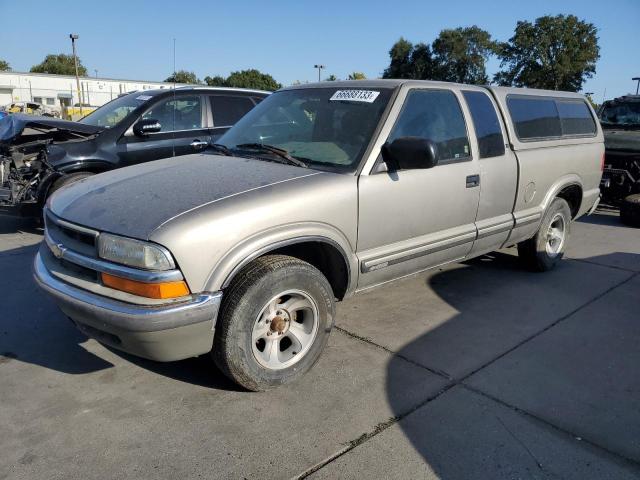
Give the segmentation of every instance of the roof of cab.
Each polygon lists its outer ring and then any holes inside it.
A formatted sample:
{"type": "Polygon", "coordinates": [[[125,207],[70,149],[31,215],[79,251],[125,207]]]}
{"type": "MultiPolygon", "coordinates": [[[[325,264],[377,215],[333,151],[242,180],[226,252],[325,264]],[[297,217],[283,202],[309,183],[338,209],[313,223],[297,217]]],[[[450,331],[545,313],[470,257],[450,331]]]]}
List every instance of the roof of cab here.
{"type": "Polygon", "coordinates": [[[478,89],[480,88],[489,89],[497,93],[506,95],[510,94],[533,95],[575,98],[584,98],[584,95],[579,93],[559,91],[525,88],[505,87],[486,85],[474,85],[448,82],[425,80],[403,79],[375,79],[373,80],[361,80],[327,81],[296,85],[288,87],[282,90],[313,88],[394,88],[404,85],[411,87],[429,86],[434,87],[449,88],[453,86],[461,88],[469,88],[478,89]]]}

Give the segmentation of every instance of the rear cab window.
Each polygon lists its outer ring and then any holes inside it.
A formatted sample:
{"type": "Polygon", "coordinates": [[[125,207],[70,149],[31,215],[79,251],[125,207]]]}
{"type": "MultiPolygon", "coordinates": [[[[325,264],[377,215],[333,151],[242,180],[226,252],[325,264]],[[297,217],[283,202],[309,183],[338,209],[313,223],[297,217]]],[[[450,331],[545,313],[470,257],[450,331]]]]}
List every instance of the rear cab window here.
{"type": "Polygon", "coordinates": [[[505,155],[505,144],[501,126],[495,107],[487,94],[483,92],[475,91],[462,91],[463,95],[471,114],[478,143],[480,159],[505,155]]]}
{"type": "Polygon", "coordinates": [[[596,125],[590,110],[584,101],[579,99],[561,98],[515,95],[508,95],[507,100],[507,106],[514,125],[517,137],[522,141],[539,141],[578,136],[594,136],[597,132],[596,125]]]}
{"type": "Polygon", "coordinates": [[[420,137],[434,142],[437,148],[437,161],[442,162],[471,159],[469,143],[465,120],[459,103],[455,94],[448,90],[414,89],[409,92],[387,142],[392,142],[396,139],[402,137],[420,137]]]}
{"type": "Polygon", "coordinates": [[[580,101],[563,100],[557,102],[558,111],[560,116],[563,135],[594,135],[596,132],[596,124],[590,110],[584,101],[580,101]]]}

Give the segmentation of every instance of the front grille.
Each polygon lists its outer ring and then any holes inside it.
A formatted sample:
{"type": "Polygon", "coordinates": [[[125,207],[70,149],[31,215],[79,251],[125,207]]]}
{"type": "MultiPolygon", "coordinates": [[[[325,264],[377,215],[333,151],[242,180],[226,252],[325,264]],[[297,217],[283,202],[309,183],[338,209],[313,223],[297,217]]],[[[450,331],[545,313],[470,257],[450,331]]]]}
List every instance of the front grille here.
{"type": "Polygon", "coordinates": [[[97,242],[98,232],[84,227],[75,225],[59,218],[53,214],[47,209],[45,212],[45,226],[46,230],[45,234],[49,248],[53,254],[51,260],[56,262],[61,271],[67,276],[94,283],[99,283],[99,274],[97,271],[78,264],[65,258],[60,258],[60,251],[65,250],[72,251],[87,257],[93,258],[97,258],[97,242]]]}
{"type": "Polygon", "coordinates": [[[60,244],[69,249],[90,257],[97,258],[97,254],[96,245],[98,232],[84,227],[74,225],[58,218],[47,210],[45,214],[46,229],[49,236],[56,244],[60,244]]]}

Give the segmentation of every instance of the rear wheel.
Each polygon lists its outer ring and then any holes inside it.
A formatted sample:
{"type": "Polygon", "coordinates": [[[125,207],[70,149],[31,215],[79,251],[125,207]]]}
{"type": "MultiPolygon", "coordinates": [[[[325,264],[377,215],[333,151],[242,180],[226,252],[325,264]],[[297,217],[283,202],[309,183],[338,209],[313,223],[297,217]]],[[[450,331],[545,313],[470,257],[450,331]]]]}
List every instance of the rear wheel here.
{"type": "Polygon", "coordinates": [[[519,256],[527,267],[532,270],[541,272],[551,270],[560,261],[564,254],[564,250],[570,233],[571,211],[567,201],[561,198],[556,198],[551,204],[544,216],[542,222],[538,231],[534,237],[518,244],[518,252],[519,256]]]}
{"type": "Polygon", "coordinates": [[[334,323],[335,307],[333,292],[326,278],[313,266],[295,258],[282,255],[270,255],[257,259],[242,270],[225,293],[225,298],[216,327],[212,355],[218,367],[235,382],[250,390],[260,391],[294,381],[308,371],[320,357],[334,323]]]}
{"type": "Polygon", "coordinates": [[[620,217],[622,222],[627,225],[635,227],[640,227],[640,194],[634,194],[626,197],[622,202],[620,208],[620,217]]]}

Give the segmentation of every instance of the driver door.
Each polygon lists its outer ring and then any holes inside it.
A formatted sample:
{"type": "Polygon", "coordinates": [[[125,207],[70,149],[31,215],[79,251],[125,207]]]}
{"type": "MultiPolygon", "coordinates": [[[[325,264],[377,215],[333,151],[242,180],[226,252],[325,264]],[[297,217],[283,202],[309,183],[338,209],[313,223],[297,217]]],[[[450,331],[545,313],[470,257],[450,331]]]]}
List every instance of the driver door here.
{"type": "Polygon", "coordinates": [[[150,133],[143,136],[138,136],[133,133],[133,127],[129,128],[119,142],[118,154],[124,166],[164,158],[200,152],[205,149],[210,140],[210,132],[206,125],[206,115],[202,95],[181,95],[176,97],[166,97],[152,106],[137,120],[150,119],[158,120],[162,129],[156,133],[150,133]]]}
{"type": "Polygon", "coordinates": [[[479,170],[478,161],[472,154],[465,121],[457,92],[445,89],[413,89],[408,91],[401,110],[388,138],[388,143],[399,137],[422,137],[436,144],[438,164],[432,168],[373,173],[359,178],[359,218],[357,252],[360,263],[359,289],[363,289],[447,262],[462,259],[471,251],[476,235],[475,221],[480,197],[479,183],[475,183],[479,170]]]}

